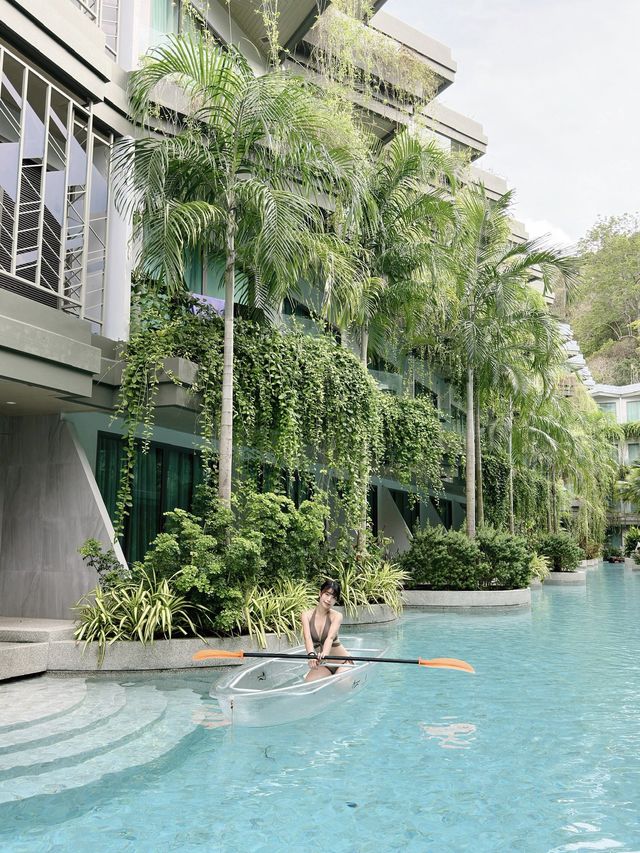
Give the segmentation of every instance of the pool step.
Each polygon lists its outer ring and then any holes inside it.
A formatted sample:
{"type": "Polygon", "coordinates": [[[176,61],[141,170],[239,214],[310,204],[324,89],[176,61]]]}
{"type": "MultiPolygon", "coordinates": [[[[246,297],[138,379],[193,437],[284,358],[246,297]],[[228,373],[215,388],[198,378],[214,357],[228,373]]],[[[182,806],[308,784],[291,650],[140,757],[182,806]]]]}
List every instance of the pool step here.
{"type": "MultiPolygon", "coordinates": [[[[73,706],[70,710],[41,722],[37,722],[18,728],[10,728],[0,732],[0,767],[3,754],[25,749],[72,737],[88,729],[96,729],[106,720],[120,711],[124,706],[126,701],[125,688],[116,683],[104,682],[99,689],[85,690],[82,702],[73,706]]],[[[58,680],[58,690],[65,689],[66,685],[58,680]]]]}
{"type": "MultiPolygon", "coordinates": [[[[74,733],[73,728],[67,733],[61,731],[55,739],[45,735],[45,743],[39,743],[29,746],[23,743],[22,748],[0,754],[0,781],[30,772],[40,772],[58,766],[68,766],[111,749],[117,745],[126,743],[163,717],[167,704],[163,694],[151,687],[139,686],[132,689],[132,695],[128,696],[137,705],[133,708],[125,703],[120,711],[110,716],[101,726],[74,733]]],[[[41,737],[46,728],[46,724],[40,730],[41,737]]],[[[58,728],[63,721],[58,719],[56,723],[58,728]]]]}
{"type": "MultiPolygon", "coordinates": [[[[190,688],[179,688],[164,692],[158,691],[150,685],[134,684],[125,688],[126,696],[132,703],[127,715],[127,706],[111,717],[95,731],[82,732],[59,743],[39,744],[30,749],[24,749],[1,755],[3,771],[0,775],[0,803],[7,803],[47,794],[55,794],[99,781],[106,775],[119,773],[141,767],[154,761],[171,750],[197,727],[194,718],[201,706],[201,697],[190,688]]],[[[89,693],[98,685],[89,684],[89,693]]],[[[38,734],[41,740],[44,729],[40,728],[38,734]]]]}
{"type": "Polygon", "coordinates": [[[67,713],[85,700],[87,691],[85,680],[81,678],[61,679],[46,675],[24,681],[0,683],[0,733],[16,731],[34,724],[53,719],[67,713]]]}

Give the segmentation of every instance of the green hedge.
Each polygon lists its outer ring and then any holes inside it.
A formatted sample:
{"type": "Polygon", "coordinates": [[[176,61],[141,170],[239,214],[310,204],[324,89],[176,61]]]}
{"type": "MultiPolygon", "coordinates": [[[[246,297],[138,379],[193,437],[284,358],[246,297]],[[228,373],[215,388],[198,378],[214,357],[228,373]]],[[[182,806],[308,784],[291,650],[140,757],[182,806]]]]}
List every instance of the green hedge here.
{"type": "Polygon", "coordinates": [[[572,572],[576,570],[578,564],[584,557],[584,552],[568,533],[561,532],[556,534],[549,534],[539,539],[536,546],[538,553],[549,558],[552,571],[572,572]]]}
{"type": "Polygon", "coordinates": [[[531,577],[531,562],[532,552],[523,538],[506,533],[500,533],[490,528],[483,528],[475,540],[470,540],[465,534],[455,531],[446,531],[442,526],[425,528],[416,532],[409,550],[398,558],[397,563],[409,576],[408,585],[426,586],[435,590],[467,590],[524,588],[529,584],[531,577]]]}

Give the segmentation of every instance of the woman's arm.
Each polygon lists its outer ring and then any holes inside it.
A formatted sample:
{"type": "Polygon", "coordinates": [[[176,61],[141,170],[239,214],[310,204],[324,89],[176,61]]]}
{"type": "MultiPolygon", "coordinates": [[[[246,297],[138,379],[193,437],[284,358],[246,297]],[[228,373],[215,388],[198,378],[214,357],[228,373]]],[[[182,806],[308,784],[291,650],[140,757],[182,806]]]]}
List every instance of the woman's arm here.
{"type": "MultiPolygon", "coordinates": [[[[309,623],[309,614],[306,612],[302,612],[300,617],[303,631],[303,635],[305,648],[308,654],[314,653],[314,647],[310,632],[309,623]]],[[[313,668],[317,667],[318,663],[316,658],[309,658],[309,667],[313,668]]]]}
{"type": "Polygon", "coordinates": [[[328,634],[321,651],[320,657],[324,658],[330,655],[333,643],[338,635],[343,618],[342,614],[332,611],[330,615],[331,622],[328,634]]]}

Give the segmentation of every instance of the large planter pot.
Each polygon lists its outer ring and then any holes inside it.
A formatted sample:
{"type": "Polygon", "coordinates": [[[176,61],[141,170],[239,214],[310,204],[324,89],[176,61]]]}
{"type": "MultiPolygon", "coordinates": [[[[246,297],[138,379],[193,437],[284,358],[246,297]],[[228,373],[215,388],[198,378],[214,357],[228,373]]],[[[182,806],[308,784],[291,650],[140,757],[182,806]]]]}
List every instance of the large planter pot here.
{"type": "MultiPolygon", "coordinates": [[[[247,636],[226,638],[207,638],[206,643],[198,638],[162,640],[155,640],[152,644],[144,645],[136,641],[121,641],[108,646],[102,666],[98,666],[98,644],[92,643],[85,650],[83,644],[70,640],[56,641],[49,643],[48,671],[129,671],[174,670],[209,667],[219,667],[242,663],[241,659],[212,659],[201,662],[193,662],[192,657],[195,652],[208,647],[215,649],[253,651],[258,649],[256,642],[247,636]]],[[[267,634],[267,651],[286,651],[291,646],[285,639],[267,634]]]]}
{"type": "Polygon", "coordinates": [[[394,612],[388,605],[380,604],[374,604],[367,606],[359,606],[355,614],[349,613],[342,607],[333,608],[338,612],[342,613],[343,617],[342,627],[381,623],[393,621],[398,618],[394,612]]]}
{"type": "Polygon", "coordinates": [[[562,586],[569,586],[586,585],[586,570],[578,570],[574,572],[565,572],[551,571],[545,581],[545,586],[555,585],[562,586]]]}
{"type": "Polygon", "coordinates": [[[513,607],[530,606],[531,600],[531,591],[529,587],[524,589],[508,590],[482,590],[478,591],[458,590],[403,590],[403,600],[405,607],[432,608],[436,609],[485,607],[513,607]]]}

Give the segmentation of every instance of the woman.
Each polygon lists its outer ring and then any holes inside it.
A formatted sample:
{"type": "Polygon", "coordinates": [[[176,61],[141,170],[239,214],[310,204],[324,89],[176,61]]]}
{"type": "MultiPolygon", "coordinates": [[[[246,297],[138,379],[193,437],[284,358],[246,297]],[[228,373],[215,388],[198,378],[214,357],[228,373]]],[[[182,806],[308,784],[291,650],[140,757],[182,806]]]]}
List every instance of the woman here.
{"type": "Polygon", "coordinates": [[[343,657],[348,657],[348,652],[340,642],[338,635],[343,616],[332,610],[340,595],[340,584],[332,580],[327,580],[321,585],[318,603],[315,608],[302,612],[301,617],[305,647],[309,655],[315,655],[309,659],[309,671],[305,678],[307,682],[345,671],[345,667],[337,662],[329,663],[322,663],[323,659],[332,655],[343,657]]]}

